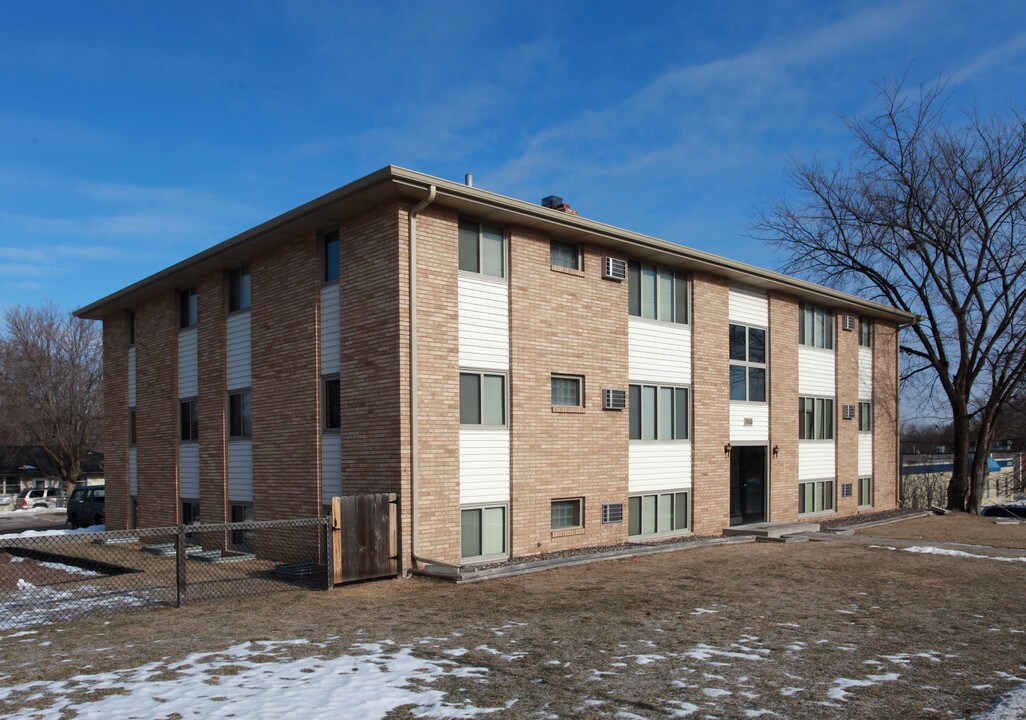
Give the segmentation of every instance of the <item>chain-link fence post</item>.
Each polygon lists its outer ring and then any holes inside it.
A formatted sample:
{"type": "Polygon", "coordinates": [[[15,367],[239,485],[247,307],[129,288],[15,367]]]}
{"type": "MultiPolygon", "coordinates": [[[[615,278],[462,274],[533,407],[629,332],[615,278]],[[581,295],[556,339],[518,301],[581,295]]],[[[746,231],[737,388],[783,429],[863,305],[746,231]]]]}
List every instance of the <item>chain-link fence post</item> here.
{"type": "Polygon", "coordinates": [[[176,607],[182,607],[186,599],[186,569],[187,557],[186,534],[186,528],[184,524],[178,524],[175,544],[176,554],[176,607]]]}

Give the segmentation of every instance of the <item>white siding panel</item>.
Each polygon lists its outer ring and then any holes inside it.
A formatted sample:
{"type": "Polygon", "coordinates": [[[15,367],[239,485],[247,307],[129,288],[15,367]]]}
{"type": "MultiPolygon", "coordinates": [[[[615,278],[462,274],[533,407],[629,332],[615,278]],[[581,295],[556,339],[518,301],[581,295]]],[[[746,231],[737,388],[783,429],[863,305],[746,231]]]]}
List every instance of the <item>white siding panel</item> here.
{"type": "Polygon", "coordinates": [[[691,469],[691,444],[683,442],[632,442],[629,446],[629,465],[628,488],[629,493],[650,492],[673,489],[690,489],[692,476],[691,469]]]}
{"type": "Polygon", "coordinates": [[[458,279],[459,345],[459,366],[487,369],[509,370],[509,334],[508,289],[506,284],[461,275],[458,279]]]}
{"type": "Polygon", "coordinates": [[[250,312],[235,313],[227,318],[227,389],[231,390],[251,387],[251,352],[250,329],[250,312]]]}
{"type": "Polygon", "coordinates": [[[872,372],[873,360],[872,349],[860,346],[858,350],[858,398],[861,400],[871,400],[872,396],[872,372]]]}
{"type": "Polygon", "coordinates": [[[321,374],[326,375],[338,373],[340,365],[340,347],[339,284],[325,286],[321,291],[320,304],[321,374]]]}
{"type": "Polygon", "coordinates": [[[802,346],[798,347],[798,387],[800,395],[813,395],[833,397],[836,391],[835,378],[835,357],[832,351],[802,346]]]}
{"type": "Polygon", "coordinates": [[[768,319],[768,301],[767,294],[763,291],[751,288],[731,287],[728,293],[728,316],[730,322],[767,328],[769,324],[768,319]]]}
{"type": "Polygon", "coordinates": [[[134,496],[138,494],[138,472],[137,447],[129,447],[129,467],[130,495],[134,496]]]}
{"type": "Polygon", "coordinates": [[[834,478],[836,474],[835,457],[835,443],[822,441],[806,442],[799,441],[798,450],[798,477],[799,481],[834,478]]]}
{"type": "Polygon", "coordinates": [[[128,403],[129,407],[136,407],[136,348],[133,346],[128,349],[128,403]]]}
{"type": "Polygon", "coordinates": [[[187,443],[179,446],[179,471],[180,497],[198,499],[200,495],[199,482],[199,443],[187,443]]]}
{"type": "Polygon", "coordinates": [[[634,381],[654,381],[678,384],[691,384],[691,326],[647,321],[630,317],[628,325],[628,346],[629,380],[634,381]]]}
{"type": "Polygon", "coordinates": [[[858,473],[859,477],[865,477],[872,476],[873,472],[873,438],[872,433],[859,433],[858,458],[858,473]]]}
{"type": "Polygon", "coordinates": [[[460,431],[460,504],[467,504],[493,502],[508,502],[510,481],[510,440],[508,430],[473,430],[460,431]]]}
{"type": "Polygon", "coordinates": [[[341,434],[323,434],[321,452],[322,460],[322,502],[326,504],[330,503],[332,498],[342,494],[341,450],[341,434]]]}
{"type": "Polygon", "coordinates": [[[234,441],[228,443],[228,463],[229,501],[240,502],[249,502],[253,501],[252,462],[252,445],[250,441],[234,441]]]}
{"type": "Polygon", "coordinates": [[[731,442],[768,442],[769,407],[767,403],[743,403],[731,402],[729,412],[730,432],[729,437],[731,442]],[[751,425],[746,424],[746,419],[751,419],[751,425]]]}
{"type": "Polygon", "coordinates": [[[180,399],[198,396],[198,384],[197,331],[195,327],[180,331],[178,338],[178,390],[180,399]]]}

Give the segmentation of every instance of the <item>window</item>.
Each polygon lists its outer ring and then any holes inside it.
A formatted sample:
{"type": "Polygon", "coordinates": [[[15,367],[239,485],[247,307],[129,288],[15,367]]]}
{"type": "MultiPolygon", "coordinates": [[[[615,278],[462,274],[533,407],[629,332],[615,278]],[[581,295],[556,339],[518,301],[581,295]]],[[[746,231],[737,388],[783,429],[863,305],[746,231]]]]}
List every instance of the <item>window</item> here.
{"type": "Polygon", "coordinates": [[[834,438],[834,399],[799,397],[799,439],[806,440],[830,440],[834,438]]]}
{"type": "Polygon", "coordinates": [[[340,379],[337,377],[331,377],[323,379],[324,425],[324,430],[339,430],[341,425],[341,412],[340,379]]]}
{"type": "MultiPolygon", "coordinates": [[[[254,544],[254,529],[234,529],[230,532],[232,549],[247,551],[252,551],[254,544]]],[[[254,518],[253,509],[252,505],[231,504],[230,509],[230,518],[232,523],[240,523],[253,522],[254,518]]]]}
{"type": "Polygon", "coordinates": [[[629,314],[634,316],[686,324],[688,319],[687,277],[685,273],[664,269],[631,260],[628,264],[628,278],[629,314]]]}
{"type": "Polygon", "coordinates": [[[629,412],[630,440],[679,440],[688,439],[689,392],[687,388],[646,385],[629,385],[629,412]]]}
{"type": "Polygon", "coordinates": [[[738,401],[766,402],[766,329],[732,324],[729,327],[730,379],[730,399],[738,401]]]}
{"type": "Polygon", "coordinates": [[[134,346],[136,342],[136,319],[134,311],[130,310],[126,312],[126,318],[128,341],[129,346],[134,346]]]}
{"type": "Polygon", "coordinates": [[[873,505],[873,481],[872,477],[862,477],[858,479],[859,491],[858,505],[861,507],[868,507],[873,505]]]}
{"type": "Polygon", "coordinates": [[[136,408],[130,408],[129,411],[129,445],[134,446],[137,442],[136,417],[136,408]]]}
{"type": "Polygon", "coordinates": [[[330,283],[339,281],[340,271],[339,242],[339,232],[336,230],[323,235],[322,250],[322,279],[323,283],[330,283]]]}
{"type": "Polygon", "coordinates": [[[181,522],[185,525],[197,524],[200,522],[199,503],[199,499],[182,499],[181,504],[181,522]]]}
{"type": "Polygon", "coordinates": [[[867,348],[872,346],[872,321],[864,317],[860,317],[859,322],[859,345],[867,348]]]}
{"type": "Polygon", "coordinates": [[[179,291],[179,310],[180,328],[184,329],[197,325],[198,314],[197,295],[196,297],[195,288],[190,288],[179,291]]]}
{"type": "Polygon", "coordinates": [[[551,402],[553,406],[570,407],[583,407],[583,396],[582,389],[583,379],[578,376],[558,376],[554,375],[551,379],[551,402]]]}
{"type": "Polygon", "coordinates": [[[834,313],[821,307],[802,303],[800,307],[799,332],[799,344],[808,346],[829,349],[833,349],[834,320],[834,313]]]}
{"type": "Polygon", "coordinates": [[[575,499],[554,500],[551,504],[551,531],[579,528],[583,526],[582,521],[582,514],[583,498],[573,498],[575,499]]]}
{"type": "Polygon", "coordinates": [[[501,278],[505,278],[505,240],[503,230],[500,226],[487,225],[462,219],[459,221],[458,260],[460,270],[501,278]]]}
{"type": "Polygon", "coordinates": [[[180,401],[180,437],[181,441],[198,441],[198,421],[197,400],[194,399],[180,401]]]}
{"type": "Polygon", "coordinates": [[[460,421],[462,425],[504,426],[506,410],[505,403],[505,375],[470,372],[460,372],[460,421]]]}
{"type": "Polygon", "coordinates": [[[689,492],[668,492],[629,497],[628,520],[628,535],[632,536],[671,533],[689,530],[689,518],[688,514],[689,492]]]}
{"type": "Polygon", "coordinates": [[[229,313],[249,310],[251,306],[251,286],[249,265],[245,265],[240,268],[230,271],[228,281],[228,309],[229,313]]]}
{"type": "Polygon", "coordinates": [[[858,422],[859,432],[871,432],[872,416],[871,403],[860,401],[858,404],[858,422]]]}
{"type": "Polygon", "coordinates": [[[834,507],[834,480],[822,480],[809,482],[799,483],[799,514],[808,514],[832,511],[834,507]]]}
{"type": "Polygon", "coordinates": [[[580,246],[575,244],[554,240],[550,240],[550,262],[551,266],[566,268],[574,270],[580,270],[580,246]]]}
{"type": "Polygon", "coordinates": [[[229,437],[239,439],[252,437],[252,423],[251,390],[243,390],[229,393],[229,437]]]}
{"type": "Polygon", "coordinates": [[[461,511],[461,557],[464,563],[467,559],[504,556],[506,552],[505,506],[465,509],[461,511]]]}

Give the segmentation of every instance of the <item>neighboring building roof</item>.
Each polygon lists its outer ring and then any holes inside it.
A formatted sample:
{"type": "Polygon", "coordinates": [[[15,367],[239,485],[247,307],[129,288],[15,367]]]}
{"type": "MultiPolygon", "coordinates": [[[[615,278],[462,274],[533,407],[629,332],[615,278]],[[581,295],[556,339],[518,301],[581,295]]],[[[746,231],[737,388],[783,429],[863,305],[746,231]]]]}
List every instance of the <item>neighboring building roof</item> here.
{"type": "Polygon", "coordinates": [[[158,291],[189,286],[206,274],[246,263],[254,256],[278,244],[321,230],[329,230],[346,219],[381,203],[399,199],[416,202],[426,197],[432,185],[437,189],[436,203],[484,220],[528,226],[567,240],[593,243],[630,256],[713,273],[745,284],[786,292],[804,300],[816,301],[905,324],[917,321],[914,314],[799,279],[609,225],[458,183],[390,165],[218,244],[153,275],[82,308],[74,313],[79,318],[98,319],[111,312],[134,307],[142,300],[158,291]]]}
{"type": "MultiPolygon", "coordinates": [[[[51,477],[55,477],[60,474],[56,464],[41,446],[14,446],[0,446],[0,476],[51,477]]],[[[81,474],[86,475],[102,475],[104,471],[104,454],[90,451],[81,460],[81,474]]]]}

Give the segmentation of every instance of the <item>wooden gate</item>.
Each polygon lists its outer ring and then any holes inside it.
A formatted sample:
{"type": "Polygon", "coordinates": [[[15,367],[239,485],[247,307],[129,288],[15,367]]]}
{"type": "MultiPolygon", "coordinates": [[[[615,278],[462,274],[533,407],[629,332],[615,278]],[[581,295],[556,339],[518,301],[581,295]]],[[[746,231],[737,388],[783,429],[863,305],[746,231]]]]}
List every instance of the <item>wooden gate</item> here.
{"type": "Polygon", "coordinates": [[[396,576],[398,572],[397,515],[398,495],[383,493],[337,497],[332,499],[332,539],[333,579],[336,584],[346,582],[396,576]]]}

